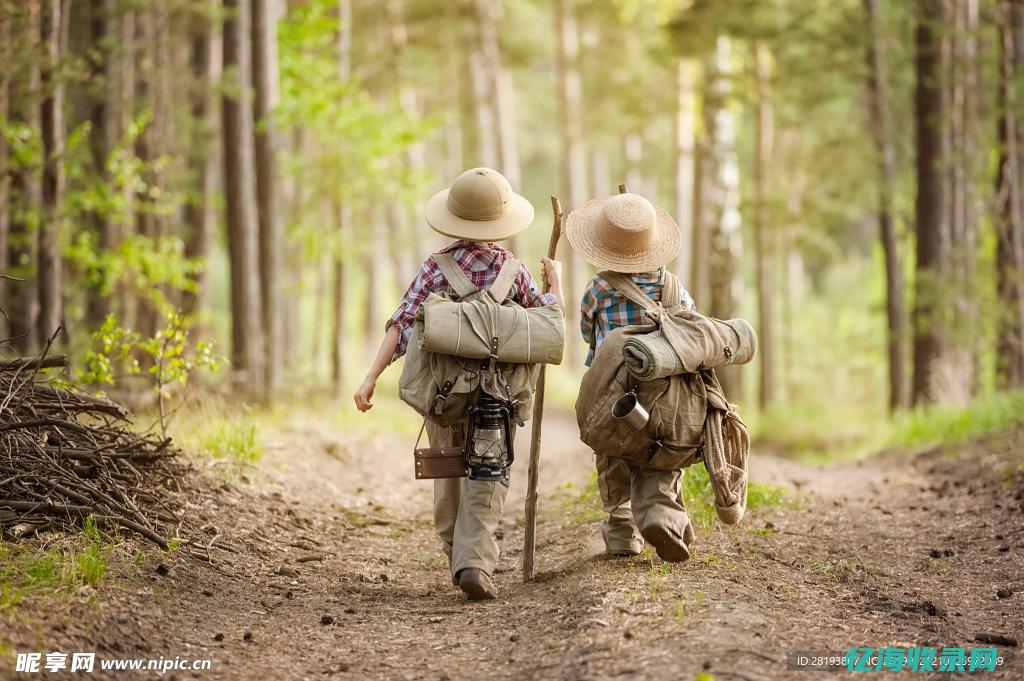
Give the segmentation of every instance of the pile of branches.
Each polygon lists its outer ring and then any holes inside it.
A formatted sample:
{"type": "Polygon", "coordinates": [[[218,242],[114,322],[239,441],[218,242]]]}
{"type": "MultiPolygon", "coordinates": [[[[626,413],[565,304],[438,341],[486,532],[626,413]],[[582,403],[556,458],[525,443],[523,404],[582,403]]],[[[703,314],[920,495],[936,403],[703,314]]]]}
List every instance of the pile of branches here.
{"type": "Polygon", "coordinates": [[[5,533],[18,537],[48,529],[67,529],[78,527],[90,516],[108,532],[129,530],[166,549],[169,540],[179,521],[172,509],[170,489],[176,488],[186,467],[169,440],[131,430],[126,410],[114,402],[71,388],[60,387],[45,377],[41,370],[66,366],[65,356],[45,356],[36,358],[0,359],[0,525],[5,533]]]}

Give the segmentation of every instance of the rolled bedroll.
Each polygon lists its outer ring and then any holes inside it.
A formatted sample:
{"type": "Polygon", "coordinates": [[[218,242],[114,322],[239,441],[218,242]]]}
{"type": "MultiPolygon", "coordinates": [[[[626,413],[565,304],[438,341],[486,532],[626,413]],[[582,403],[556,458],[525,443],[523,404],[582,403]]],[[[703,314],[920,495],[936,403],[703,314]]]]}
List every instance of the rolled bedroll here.
{"type": "Polygon", "coordinates": [[[638,380],[645,381],[736,364],[745,364],[754,357],[757,347],[757,336],[750,324],[743,319],[723,320],[702,316],[692,311],[676,315],[663,314],[660,328],[645,334],[630,334],[622,349],[624,363],[631,374],[638,380]]]}
{"type": "Polygon", "coordinates": [[[534,308],[523,308],[516,305],[498,306],[481,300],[453,301],[441,296],[430,295],[416,315],[421,347],[425,351],[473,359],[488,359],[494,353],[498,361],[510,363],[539,364],[560,364],[563,356],[564,342],[564,323],[561,309],[553,305],[534,308]]]}

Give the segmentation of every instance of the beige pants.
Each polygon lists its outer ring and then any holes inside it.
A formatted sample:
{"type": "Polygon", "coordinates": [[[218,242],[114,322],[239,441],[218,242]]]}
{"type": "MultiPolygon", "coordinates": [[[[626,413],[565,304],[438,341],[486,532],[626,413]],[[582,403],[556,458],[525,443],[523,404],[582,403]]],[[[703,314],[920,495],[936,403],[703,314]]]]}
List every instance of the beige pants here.
{"type": "MultiPolygon", "coordinates": [[[[489,574],[493,574],[499,554],[499,547],[494,535],[500,521],[509,485],[498,482],[476,481],[465,478],[445,478],[434,480],[434,518],[436,530],[442,541],[444,552],[448,557],[453,576],[464,568],[478,568],[489,574]]],[[[462,428],[444,428],[427,421],[427,432],[431,447],[443,447],[460,445],[464,442],[462,428]]]]}
{"type": "MultiPolygon", "coordinates": [[[[595,453],[599,487],[604,509],[609,515],[602,525],[602,531],[608,552],[640,552],[643,548],[644,538],[652,539],[657,528],[669,528],[676,537],[692,537],[692,528],[687,532],[690,522],[683,503],[681,489],[682,471],[664,471],[632,464],[621,458],[595,453]]],[[[664,533],[660,533],[658,539],[664,539],[664,533]]]]}

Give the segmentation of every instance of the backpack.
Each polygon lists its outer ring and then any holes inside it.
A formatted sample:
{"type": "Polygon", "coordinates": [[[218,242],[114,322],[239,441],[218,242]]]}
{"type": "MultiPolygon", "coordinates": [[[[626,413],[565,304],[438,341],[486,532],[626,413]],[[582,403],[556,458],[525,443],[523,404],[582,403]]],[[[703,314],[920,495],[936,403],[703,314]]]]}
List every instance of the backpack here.
{"type": "MultiPolygon", "coordinates": [[[[500,361],[502,348],[522,347],[521,334],[530,330],[529,324],[515,325],[500,332],[488,326],[488,333],[498,333],[502,336],[487,355],[483,356],[471,347],[469,340],[480,341],[479,334],[466,333],[466,346],[473,357],[430,351],[431,347],[446,345],[431,336],[434,346],[427,343],[427,326],[434,312],[441,322],[451,319],[451,314],[439,314],[453,304],[465,304],[468,309],[465,318],[480,322],[482,310],[495,313],[482,316],[502,320],[504,309],[523,310],[509,295],[521,265],[520,261],[511,258],[505,262],[492,285],[485,289],[476,288],[449,252],[432,255],[455,294],[432,292],[417,310],[412,333],[399,383],[400,398],[424,417],[441,426],[449,426],[465,421],[470,407],[475,403],[481,391],[512,404],[515,422],[521,426],[530,417],[534,390],[539,374],[540,364],[500,361]]],[[[558,323],[534,324],[535,331],[542,326],[557,335],[559,348],[557,353],[559,360],[565,332],[557,306],[545,306],[542,313],[548,320],[557,315],[558,323]]]]}
{"type": "Polygon", "coordinates": [[[756,350],[756,334],[743,320],[724,321],[702,316],[681,306],[679,280],[670,272],[664,271],[662,301],[673,301],[669,306],[652,301],[629,277],[612,271],[599,274],[628,299],[644,308],[648,317],[644,323],[613,329],[596,351],[589,370],[584,374],[575,407],[582,440],[596,451],[659,470],[679,470],[704,460],[714,489],[716,510],[723,523],[734,524],[742,517],[746,503],[748,435],[734,405],[729,404],[714,371],[715,367],[749,361],[756,350]],[[625,350],[628,343],[657,335],[670,342],[681,343],[683,347],[672,346],[680,372],[642,381],[631,372],[627,359],[636,360],[625,350]],[[612,405],[628,392],[634,392],[639,403],[651,414],[643,429],[634,431],[612,416],[612,405]]]}

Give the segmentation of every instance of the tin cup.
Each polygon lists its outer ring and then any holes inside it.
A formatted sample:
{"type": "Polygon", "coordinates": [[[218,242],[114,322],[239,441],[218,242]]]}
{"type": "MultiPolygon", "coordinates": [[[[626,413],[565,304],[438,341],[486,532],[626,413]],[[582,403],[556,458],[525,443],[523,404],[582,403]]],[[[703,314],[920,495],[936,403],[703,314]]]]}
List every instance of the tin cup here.
{"type": "Polygon", "coordinates": [[[633,431],[638,431],[644,428],[648,422],[650,417],[649,413],[639,402],[636,393],[631,391],[620,398],[612,405],[612,416],[617,420],[624,424],[627,428],[633,431]]]}

